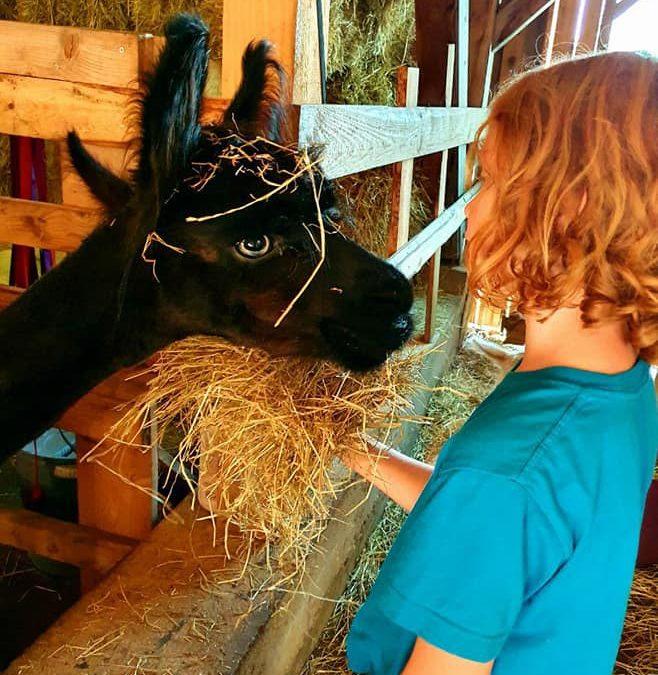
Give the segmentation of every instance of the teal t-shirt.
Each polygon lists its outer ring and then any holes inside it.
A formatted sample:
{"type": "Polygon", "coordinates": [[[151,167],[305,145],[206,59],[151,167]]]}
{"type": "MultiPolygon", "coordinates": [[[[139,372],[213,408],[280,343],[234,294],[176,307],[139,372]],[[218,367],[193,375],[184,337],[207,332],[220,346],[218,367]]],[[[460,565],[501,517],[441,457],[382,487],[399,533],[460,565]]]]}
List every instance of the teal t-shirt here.
{"type": "Polygon", "coordinates": [[[495,659],[494,675],[611,675],[618,647],[634,568],[644,504],[655,465],[658,442],[658,411],[648,364],[640,358],[630,370],[611,375],[560,366],[520,372],[511,371],[444,446],[431,477],[402,528],[367,599],[354,620],[347,641],[348,664],[354,672],[378,675],[397,675],[404,668],[417,637],[462,658],[483,662],[495,659]]]}

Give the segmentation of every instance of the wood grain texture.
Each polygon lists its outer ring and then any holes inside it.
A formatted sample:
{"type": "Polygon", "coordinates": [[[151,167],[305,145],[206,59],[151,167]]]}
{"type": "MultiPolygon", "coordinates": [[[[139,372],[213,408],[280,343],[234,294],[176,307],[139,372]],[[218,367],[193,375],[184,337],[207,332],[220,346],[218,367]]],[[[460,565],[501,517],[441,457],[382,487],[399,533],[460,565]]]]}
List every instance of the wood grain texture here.
{"type": "MultiPolygon", "coordinates": [[[[78,435],[76,445],[78,460],[78,507],[80,523],[108,532],[141,540],[146,537],[152,528],[156,516],[155,502],[152,498],[153,487],[156,482],[157,460],[156,454],[149,446],[141,451],[134,447],[115,447],[110,440],[98,445],[97,441],[78,435]],[[92,454],[86,460],[86,456],[93,450],[92,454]]],[[[136,442],[140,442],[141,436],[136,436],[136,442]]]]}
{"type": "Polygon", "coordinates": [[[223,98],[232,98],[241,80],[241,59],[247,45],[253,40],[266,38],[275,45],[277,58],[292,79],[294,69],[298,0],[232,0],[224,0],[222,24],[223,56],[221,93],[223,98]]]}
{"type": "Polygon", "coordinates": [[[105,86],[138,89],[137,77],[138,39],[135,34],[115,31],[105,31],[57,26],[50,26],[10,21],[0,21],[0,72],[9,74],[105,86]]]}
{"type": "Polygon", "coordinates": [[[83,140],[125,143],[137,134],[135,129],[129,129],[129,116],[133,94],[124,90],[95,87],[90,85],[11,75],[0,75],[0,133],[28,136],[59,140],[64,138],[69,130],[75,129],[83,140]]]}
{"type": "MultiPolygon", "coordinates": [[[[319,52],[317,5],[316,0],[298,0],[297,28],[296,33],[294,71],[292,102],[296,104],[322,104],[322,94],[319,52]]],[[[325,51],[325,64],[327,59],[328,45],[330,0],[322,0],[323,10],[323,27],[325,51]]]]}
{"type": "Polygon", "coordinates": [[[18,244],[60,251],[74,251],[84,238],[95,228],[99,221],[98,211],[70,206],[5,197],[0,197],[0,242],[18,244]]]}
{"type": "Polygon", "coordinates": [[[108,534],[95,529],[49,517],[24,509],[0,509],[0,544],[10,546],[60,562],[91,569],[101,574],[106,574],[123,558],[131,552],[137,542],[128,538],[108,534]]]}
{"type": "Polygon", "coordinates": [[[300,120],[300,145],[318,144],[324,147],[324,158],[321,164],[330,179],[412,158],[434,153],[470,142],[473,138],[478,127],[486,115],[486,110],[478,108],[428,108],[402,109],[380,106],[324,105],[322,106],[306,105],[301,107],[300,120]]]}
{"type": "Polygon", "coordinates": [[[480,188],[476,185],[463,195],[449,207],[397,252],[388,258],[388,262],[394,266],[408,278],[412,278],[460,226],[465,221],[464,210],[466,205],[475,195],[480,188]]]}

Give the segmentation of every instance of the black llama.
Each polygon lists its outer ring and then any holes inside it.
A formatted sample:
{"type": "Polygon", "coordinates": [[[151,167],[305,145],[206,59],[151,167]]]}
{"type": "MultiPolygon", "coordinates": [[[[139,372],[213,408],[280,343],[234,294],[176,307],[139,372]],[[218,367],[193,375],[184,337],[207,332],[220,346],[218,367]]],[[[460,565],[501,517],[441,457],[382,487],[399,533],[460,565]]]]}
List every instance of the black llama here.
{"type": "Polygon", "coordinates": [[[128,183],[113,174],[89,155],[74,133],[69,134],[69,150],[76,170],[107,209],[107,218],[74,252],[0,314],[0,459],[42,433],[80,397],[117,370],[137,363],[174,341],[195,334],[218,335],[240,344],[259,346],[273,353],[333,360],[348,368],[362,370],[377,366],[411,337],[411,286],[402,273],[338,233],[335,224],[341,217],[334,203],[331,186],[311,159],[285,143],[286,112],[281,95],[283,73],[265,41],[250,45],[243,56],[243,79],[220,124],[201,128],[198,119],[208,60],[207,29],[198,17],[179,14],[166,27],[166,44],[140,104],[142,141],[138,165],[128,183]]]}

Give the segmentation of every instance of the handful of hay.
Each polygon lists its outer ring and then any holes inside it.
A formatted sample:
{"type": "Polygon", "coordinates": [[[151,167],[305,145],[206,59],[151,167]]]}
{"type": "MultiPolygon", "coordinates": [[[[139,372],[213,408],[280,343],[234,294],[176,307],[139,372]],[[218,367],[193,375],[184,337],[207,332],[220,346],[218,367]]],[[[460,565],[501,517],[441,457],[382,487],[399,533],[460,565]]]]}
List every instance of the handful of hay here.
{"type": "MultiPolygon", "coordinates": [[[[364,432],[375,433],[382,441],[393,442],[402,422],[408,418],[409,396],[426,348],[392,356],[379,370],[364,374],[347,373],[329,362],[314,363],[300,358],[274,357],[260,350],[241,347],[214,338],[196,337],[176,343],[159,354],[158,360],[150,369],[153,375],[147,392],[131,408],[109,435],[118,443],[139,443],[134,429],[150,429],[159,447],[167,431],[176,426],[180,434],[160,501],[167,505],[167,489],[178,472],[205,506],[220,541],[229,524],[237,525],[246,535],[248,553],[254,540],[265,540],[266,545],[277,544],[279,560],[301,560],[317,538],[329,513],[331,498],[350,481],[348,475],[338,476],[334,466],[336,458],[347,452],[365,450],[364,432]]],[[[103,455],[89,458],[103,464],[103,455]]]]}

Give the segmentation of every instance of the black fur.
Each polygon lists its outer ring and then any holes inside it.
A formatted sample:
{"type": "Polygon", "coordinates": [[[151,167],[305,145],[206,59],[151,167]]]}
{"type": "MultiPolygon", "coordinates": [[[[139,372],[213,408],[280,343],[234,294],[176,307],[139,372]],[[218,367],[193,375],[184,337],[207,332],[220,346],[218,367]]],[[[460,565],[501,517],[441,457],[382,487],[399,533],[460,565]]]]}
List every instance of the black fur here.
{"type": "Polygon", "coordinates": [[[169,343],[193,334],[219,335],[241,344],[258,346],[274,353],[332,359],[349,368],[366,369],[379,365],[411,336],[411,285],[396,269],[341,235],[333,223],[342,219],[330,184],[317,170],[313,178],[304,171],[283,190],[267,194],[299,170],[299,154],[279,145],[286,119],[280,66],[273,60],[267,42],[251,45],[245,54],[243,81],[221,124],[201,130],[198,118],[207,65],[207,29],[197,17],[181,14],[166,27],[166,46],[148,85],[142,106],[142,148],[138,167],[129,183],[115,176],[87,153],[74,133],[68,139],[73,164],[95,195],[108,207],[108,218],[76,250],[0,315],[0,459],[51,426],[71,404],[114,371],[139,362],[169,343]],[[317,275],[279,328],[273,325],[317,265],[319,231],[314,179],[326,234],[326,258],[317,275]],[[239,252],[248,244],[251,248],[267,239],[273,246],[263,258],[249,259],[239,252]],[[156,240],[143,252],[149,233],[156,231],[163,244],[156,240]],[[202,222],[189,222],[187,217],[215,216],[202,222]]]}

